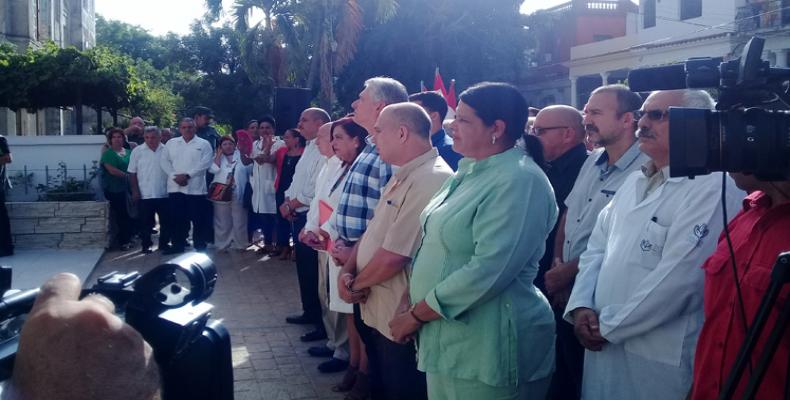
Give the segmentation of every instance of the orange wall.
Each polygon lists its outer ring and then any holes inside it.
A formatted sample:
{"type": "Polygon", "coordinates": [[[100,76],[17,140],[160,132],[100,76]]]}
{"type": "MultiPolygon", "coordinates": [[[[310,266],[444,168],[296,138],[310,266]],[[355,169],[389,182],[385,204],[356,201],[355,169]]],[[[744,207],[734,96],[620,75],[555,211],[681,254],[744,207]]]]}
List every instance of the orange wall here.
{"type": "Polygon", "coordinates": [[[626,21],[623,15],[612,16],[602,15],[581,15],[576,18],[576,32],[575,45],[581,45],[594,42],[594,35],[608,35],[612,37],[617,37],[624,36],[626,32],[626,21]]]}

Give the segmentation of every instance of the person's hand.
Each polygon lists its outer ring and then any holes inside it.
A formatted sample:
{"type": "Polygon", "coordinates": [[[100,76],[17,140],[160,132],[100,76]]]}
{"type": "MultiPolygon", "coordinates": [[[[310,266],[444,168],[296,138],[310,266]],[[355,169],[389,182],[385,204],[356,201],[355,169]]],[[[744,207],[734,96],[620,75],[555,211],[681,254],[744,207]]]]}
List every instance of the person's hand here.
{"type": "Polygon", "coordinates": [[[544,274],[544,281],[546,289],[549,294],[554,294],[569,287],[575,278],[577,271],[576,262],[563,263],[559,258],[555,258],[551,268],[544,274]]]}
{"type": "Polygon", "coordinates": [[[22,330],[12,378],[12,391],[22,399],[58,399],[62,400],[81,399],[150,399],[158,394],[160,383],[159,370],[153,356],[153,351],[137,331],[113,314],[114,306],[111,301],[101,296],[90,296],[78,301],[81,288],[79,279],[74,274],[57,274],[44,284],[22,330]]]}
{"type": "Polygon", "coordinates": [[[280,207],[279,209],[280,215],[284,218],[288,220],[290,220],[291,216],[291,212],[290,203],[286,200],[280,207]]]}
{"type": "Polygon", "coordinates": [[[571,294],[572,289],[570,287],[550,295],[550,301],[553,309],[563,311],[567,305],[571,294]]]}
{"type": "Polygon", "coordinates": [[[338,279],[338,287],[339,297],[348,304],[365,303],[370,292],[369,288],[356,291],[352,290],[352,287],[354,279],[351,274],[346,273],[339,276],[338,279]]]}
{"type": "Polygon", "coordinates": [[[177,183],[180,186],[187,186],[188,184],[189,179],[186,174],[176,174],[173,179],[173,181],[177,183]]]}
{"type": "Polygon", "coordinates": [[[398,314],[390,321],[389,325],[391,332],[390,332],[395,342],[402,344],[406,343],[414,338],[414,334],[419,330],[422,324],[412,316],[408,309],[406,311],[398,314]]]}
{"type": "Polygon", "coordinates": [[[141,194],[140,194],[139,190],[132,190],[131,197],[132,202],[136,204],[137,203],[138,203],[141,198],[141,194]]]}
{"type": "Polygon", "coordinates": [[[330,255],[332,256],[334,261],[336,265],[345,265],[349,258],[352,252],[352,248],[347,246],[341,240],[337,240],[330,251],[330,255]]]}
{"type": "Polygon", "coordinates": [[[591,351],[600,351],[607,342],[600,334],[598,317],[594,310],[582,307],[573,310],[572,314],[574,322],[574,332],[583,347],[591,351]]]}
{"type": "Polygon", "coordinates": [[[306,245],[316,250],[324,250],[324,242],[321,241],[318,235],[311,231],[305,231],[302,237],[300,237],[300,241],[306,245]]]}

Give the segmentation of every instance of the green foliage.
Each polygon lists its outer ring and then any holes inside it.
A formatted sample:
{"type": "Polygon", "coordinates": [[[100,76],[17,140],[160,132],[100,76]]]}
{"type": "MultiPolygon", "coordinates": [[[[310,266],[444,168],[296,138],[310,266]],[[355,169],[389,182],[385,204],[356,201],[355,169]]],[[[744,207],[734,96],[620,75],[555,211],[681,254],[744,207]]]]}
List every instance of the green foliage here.
{"type": "MultiPolygon", "coordinates": [[[[477,82],[488,80],[519,82],[524,66],[524,53],[527,40],[527,32],[524,28],[524,16],[517,12],[522,1],[504,0],[436,0],[428,2],[415,0],[401,0],[397,15],[384,24],[373,26],[370,13],[366,13],[366,29],[362,35],[355,59],[337,79],[338,101],[347,106],[356,98],[365,79],[379,75],[391,76],[405,84],[410,92],[418,92],[421,79],[428,87],[432,87],[435,67],[439,67],[447,86],[451,78],[456,79],[457,92],[477,82]]],[[[368,0],[360,2],[366,10],[376,7],[377,0],[368,0]]]]}
{"type": "Polygon", "coordinates": [[[16,110],[20,108],[37,109],[82,104],[87,106],[117,109],[127,106],[135,99],[142,95],[143,84],[135,74],[129,58],[101,47],[83,51],[72,48],[61,49],[51,42],[45,44],[39,49],[30,48],[24,53],[16,53],[12,47],[0,46],[0,105],[16,110]]]}

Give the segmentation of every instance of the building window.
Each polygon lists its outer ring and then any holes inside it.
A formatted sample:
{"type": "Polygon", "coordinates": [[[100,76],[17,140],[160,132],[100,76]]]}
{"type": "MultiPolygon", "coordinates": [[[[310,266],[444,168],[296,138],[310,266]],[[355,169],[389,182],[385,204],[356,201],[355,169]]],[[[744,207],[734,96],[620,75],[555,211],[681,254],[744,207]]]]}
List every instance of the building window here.
{"type": "Polygon", "coordinates": [[[648,28],[656,26],[656,0],[644,0],[643,21],[643,28],[648,28]]]}
{"type": "Polygon", "coordinates": [[[680,19],[683,20],[700,17],[702,16],[702,0],[681,0],[680,5],[680,19]]]}

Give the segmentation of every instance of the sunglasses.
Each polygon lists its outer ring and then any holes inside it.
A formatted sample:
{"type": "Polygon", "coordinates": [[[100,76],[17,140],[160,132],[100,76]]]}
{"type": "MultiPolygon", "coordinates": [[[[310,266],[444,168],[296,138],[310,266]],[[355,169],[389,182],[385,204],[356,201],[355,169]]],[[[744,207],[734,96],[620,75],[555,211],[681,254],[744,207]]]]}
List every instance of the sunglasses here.
{"type": "Polygon", "coordinates": [[[651,121],[661,121],[669,115],[669,110],[654,110],[646,111],[638,110],[634,112],[634,116],[636,120],[640,119],[644,116],[651,121]]]}
{"type": "Polygon", "coordinates": [[[547,132],[547,131],[557,129],[563,129],[568,128],[567,126],[563,126],[541,127],[533,127],[535,126],[531,127],[529,133],[532,135],[537,136],[541,136],[547,132]]]}

